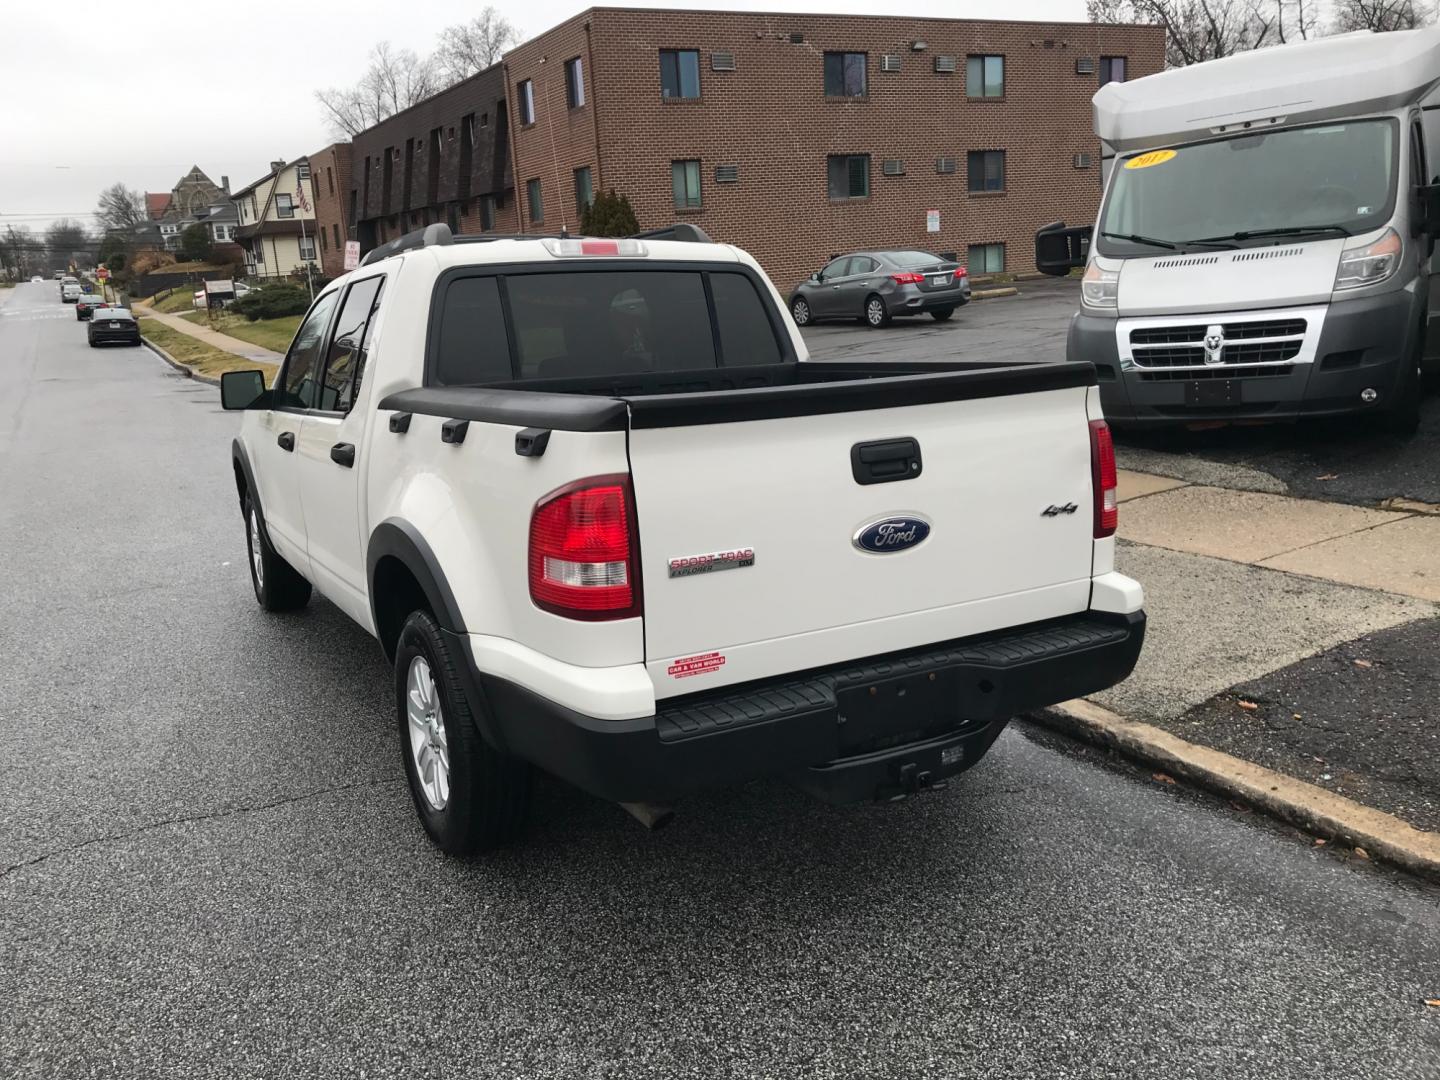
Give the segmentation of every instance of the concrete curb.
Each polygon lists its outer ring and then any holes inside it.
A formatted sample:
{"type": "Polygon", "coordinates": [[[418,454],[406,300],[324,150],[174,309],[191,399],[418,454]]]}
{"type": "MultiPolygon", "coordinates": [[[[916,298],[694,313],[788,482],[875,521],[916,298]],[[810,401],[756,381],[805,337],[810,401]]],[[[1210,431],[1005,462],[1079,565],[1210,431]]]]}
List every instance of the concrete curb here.
{"type": "Polygon", "coordinates": [[[1111,749],[1231,799],[1237,800],[1325,839],[1364,849],[1366,854],[1425,877],[1440,879],[1440,835],[1419,830],[1398,818],[1317,787],[1225,753],[1192,743],[1154,726],[1130,720],[1085,700],[1075,700],[1028,715],[1043,725],[1067,735],[1111,749]]]}
{"type": "Polygon", "coordinates": [[[198,373],[192,368],[175,359],[162,348],[144,337],[142,332],[142,344],[169,365],[191,378],[217,387],[221,384],[219,379],[198,373]]]}
{"type": "Polygon", "coordinates": [[[971,296],[972,300],[980,300],[1012,296],[1019,294],[1019,289],[1010,286],[987,289],[973,290],[971,296]]]}

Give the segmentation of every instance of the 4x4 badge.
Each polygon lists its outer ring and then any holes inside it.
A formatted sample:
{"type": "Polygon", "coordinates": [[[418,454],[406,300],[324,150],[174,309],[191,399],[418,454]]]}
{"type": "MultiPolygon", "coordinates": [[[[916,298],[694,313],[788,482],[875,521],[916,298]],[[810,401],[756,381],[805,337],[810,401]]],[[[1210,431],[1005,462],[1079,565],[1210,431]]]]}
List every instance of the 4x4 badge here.
{"type": "Polygon", "coordinates": [[[1068,515],[1073,514],[1078,510],[1078,506],[1074,502],[1070,502],[1063,505],[1050,505],[1041,511],[1042,516],[1049,517],[1056,517],[1063,514],[1068,515]]]}

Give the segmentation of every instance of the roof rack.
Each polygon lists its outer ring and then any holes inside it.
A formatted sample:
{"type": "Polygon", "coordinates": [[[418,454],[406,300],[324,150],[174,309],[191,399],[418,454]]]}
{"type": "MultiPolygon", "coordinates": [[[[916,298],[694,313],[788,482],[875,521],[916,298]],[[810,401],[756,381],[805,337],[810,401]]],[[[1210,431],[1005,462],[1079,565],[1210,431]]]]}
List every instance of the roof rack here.
{"type": "MultiPolygon", "coordinates": [[[[457,243],[481,243],[502,240],[522,240],[567,239],[567,235],[545,234],[505,234],[491,233],[455,236],[447,224],[437,223],[406,234],[371,250],[361,259],[360,266],[369,265],[407,251],[436,246],[447,246],[457,243]]],[[[712,239],[699,227],[685,222],[678,222],[670,226],[634,234],[628,238],[704,243],[713,243],[712,239]]]]}

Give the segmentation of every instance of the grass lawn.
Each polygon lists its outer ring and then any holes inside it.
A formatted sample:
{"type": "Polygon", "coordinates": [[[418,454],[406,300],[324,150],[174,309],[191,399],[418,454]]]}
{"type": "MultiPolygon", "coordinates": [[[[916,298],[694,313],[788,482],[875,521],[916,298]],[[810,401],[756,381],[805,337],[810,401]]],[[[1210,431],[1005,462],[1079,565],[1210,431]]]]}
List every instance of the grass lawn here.
{"type": "Polygon", "coordinates": [[[167,352],[170,356],[201,374],[217,377],[224,371],[260,369],[264,372],[267,385],[272,383],[277,369],[276,365],[257,362],[212,347],[184,333],[164,325],[153,319],[142,319],[140,323],[142,336],[167,352]]]}
{"type": "Polygon", "coordinates": [[[187,285],[175,289],[167,295],[159,294],[150,301],[156,311],[173,314],[194,311],[193,296],[198,287],[187,285]]]}
{"type": "Polygon", "coordinates": [[[0,288],[14,288],[17,283],[12,281],[0,281],[0,288]]]}
{"type": "Polygon", "coordinates": [[[213,324],[208,321],[205,312],[194,311],[182,316],[188,320],[203,325],[211,325],[219,332],[279,353],[286,352],[303,316],[298,315],[251,322],[243,317],[225,313],[218,313],[213,324]]]}

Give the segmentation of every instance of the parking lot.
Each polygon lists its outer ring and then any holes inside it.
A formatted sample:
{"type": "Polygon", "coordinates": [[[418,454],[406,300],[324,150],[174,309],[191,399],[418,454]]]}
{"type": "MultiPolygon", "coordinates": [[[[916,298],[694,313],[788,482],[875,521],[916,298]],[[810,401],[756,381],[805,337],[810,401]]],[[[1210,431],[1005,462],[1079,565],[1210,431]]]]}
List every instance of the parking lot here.
{"type": "MultiPolygon", "coordinates": [[[[415,823],[403,774],[387,664],[374,642],[325,601],[277,618],[254,605],[227,452],[236,424],[212,388],[179,376],[146,349],[91,350],[49,285],[21,285],[0,301],[0,586],[17,616],[0,623],[0,761],[0,1007],[0,1075],[22,1077],[440,1076],[693,1077],[1428,1077],[1440,1055],[1440,1029],[1422,1001],[1440,994],[1440,903],[1431,887],[1314,844],[1308,836],[1017,723],[980,767],[943,791],[897,805],[829,809],[768,781],[688,800],[666,832],[647,833],[617,808],[547,781],[523,846],[468,863],[439,855],[415,823]]],[[[1243,644],[1280,638],[1318,654],[1364,629],[1413,626],[1432,615],[1422,599],[1311,580],[1137,541],[1120,553],[1154,597],[1149,667],[1121,707],[1187,710],[1246,655],[1279,670],[1299,657],[1243,644]],[[1236,631],[1219,652],[1196,647],[1207,622],[1236,631]]],[[[1367,502],[1389,485],[1422,493],[1437,434],[1433,400],[1425,434],[1410,447],[1260,429],[1124,450],[1153,473],[1196,471],[1205,488],[1298,491],[1312,455],[1340,476],[1366,465],[1349,498],[1367,502]]],[[[1058,359],[1073,286],[1044,282],[1011,299],[976,302],[944,326],[921,320],[877,332],[837,325],[807,332],[817,353],[1058,359]]]]}

